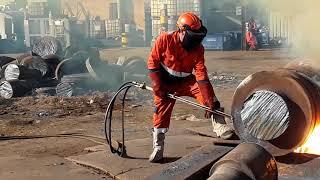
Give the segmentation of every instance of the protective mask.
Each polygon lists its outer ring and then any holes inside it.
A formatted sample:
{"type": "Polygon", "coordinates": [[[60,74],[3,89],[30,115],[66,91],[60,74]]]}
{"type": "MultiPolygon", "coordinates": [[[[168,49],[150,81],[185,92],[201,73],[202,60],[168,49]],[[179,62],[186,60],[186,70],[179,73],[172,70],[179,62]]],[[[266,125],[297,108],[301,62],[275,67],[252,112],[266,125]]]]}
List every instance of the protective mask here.
{"type": "Polygon", "coordinates": [[[195,31],[189,30],[187,29],[184,37],[182,43],[183,48],[188,51],[189,51],[199,46],[203,40],[207,33],[207,30],[203,25],[199,30],[195,31]]]}

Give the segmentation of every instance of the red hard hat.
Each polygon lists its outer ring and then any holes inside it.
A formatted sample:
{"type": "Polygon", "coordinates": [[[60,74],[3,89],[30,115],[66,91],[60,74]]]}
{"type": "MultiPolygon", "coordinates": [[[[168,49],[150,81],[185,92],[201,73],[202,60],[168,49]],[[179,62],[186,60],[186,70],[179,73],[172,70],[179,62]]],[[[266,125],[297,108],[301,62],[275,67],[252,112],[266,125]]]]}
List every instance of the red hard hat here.
{"type": "Polygon", "coordinates": [[[185,30],[186,26],[188,26],[192,29],[190,30],[199,30],[201,28],[202,24],[200,18],[198,16],[191,12],[186,12],[188,13],[184,13],[178,18],[177,25],[181,30],[185,30]]]}

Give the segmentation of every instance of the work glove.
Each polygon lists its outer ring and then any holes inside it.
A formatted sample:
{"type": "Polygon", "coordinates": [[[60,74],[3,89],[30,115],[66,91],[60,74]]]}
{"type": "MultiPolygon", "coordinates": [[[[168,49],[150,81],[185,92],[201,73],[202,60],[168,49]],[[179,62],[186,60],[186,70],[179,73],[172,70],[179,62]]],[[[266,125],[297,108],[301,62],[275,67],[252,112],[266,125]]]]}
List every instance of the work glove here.
{"type": "Polygon", "coordinates": [[[154,94],[155,95],[162,98],[167,98],[167,92],[163,86],[163,85],[161,81],[161,75],[160,71],[156,70],[150,70],[149,76],[151,80],[153,90],[154,94]]]}
{"type": "MultiPolygon", "coordinates": [[[[204,101],[204,105],[205,105],[211,109],[212,110],[218,110],[220,107],[221,106],[219,101],[218,100],[215,96],[213,88],[209,80],[205,80],[203,81],[198,81],[198,85],[202,96],[204,101]]],[[[213,113],[208,111],[207,111],[205,113],[205,118],[210,119],[213,113]]]]}
{"type": "MultiPolygon", "coordinates": [[[[206,103],[206,106],[210,108],[212,111],[216,110],[220,110],[221,106],[220,102],[216,99],[212,104],[206,103]]],[[[205,118],[210,119],[213,114],[212,112],[206,111],[205,114],[205,118]]]]}

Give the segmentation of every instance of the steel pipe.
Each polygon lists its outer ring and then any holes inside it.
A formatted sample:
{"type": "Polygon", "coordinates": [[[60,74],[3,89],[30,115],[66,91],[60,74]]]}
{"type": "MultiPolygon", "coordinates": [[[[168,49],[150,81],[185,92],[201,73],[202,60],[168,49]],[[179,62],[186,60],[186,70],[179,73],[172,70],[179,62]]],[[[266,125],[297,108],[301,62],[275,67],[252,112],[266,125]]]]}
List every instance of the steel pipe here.
{"type": "Polygon", "coordinates": [[[262,147],[256,144],[250,143],[242,143],[226,155],[213,165],[210,171],[209,176],[210,174],[209,180],[235,180],[239,179],[244,180],[278,180],[278,171],[276,162],[273,156],[267,151],[262,147]]]}

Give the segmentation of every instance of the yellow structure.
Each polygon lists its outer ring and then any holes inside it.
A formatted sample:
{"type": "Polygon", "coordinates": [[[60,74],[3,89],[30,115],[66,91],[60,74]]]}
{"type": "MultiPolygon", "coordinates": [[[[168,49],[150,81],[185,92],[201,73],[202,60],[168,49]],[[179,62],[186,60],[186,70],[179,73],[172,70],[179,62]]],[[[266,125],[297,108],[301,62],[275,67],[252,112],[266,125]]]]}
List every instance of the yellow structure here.
{"type": "Polygon", "coordinates": [[[121,43],[123,48],[126,48],[128,44],[128,39],[126,33],[122,33],[121,43]]]}

